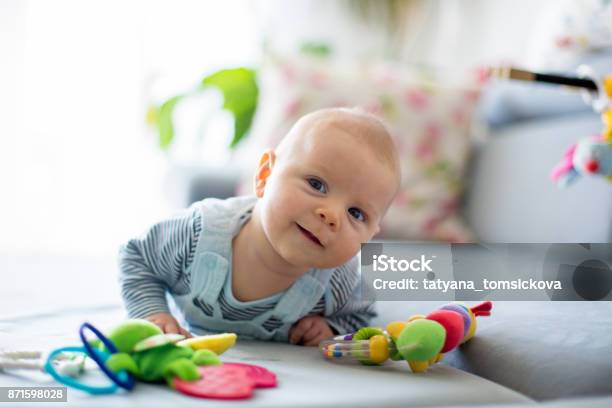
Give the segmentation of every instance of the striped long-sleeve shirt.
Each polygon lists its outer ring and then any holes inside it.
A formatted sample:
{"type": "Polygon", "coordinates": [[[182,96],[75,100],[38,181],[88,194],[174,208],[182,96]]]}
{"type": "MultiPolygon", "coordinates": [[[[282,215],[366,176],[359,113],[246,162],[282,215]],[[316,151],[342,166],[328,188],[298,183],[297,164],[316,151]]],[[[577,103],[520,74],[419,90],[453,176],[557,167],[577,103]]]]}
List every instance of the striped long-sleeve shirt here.
{"type": "MultiPolygon", "coordinates": [[[[190,276],[187,270],[193,259],[202,229],[202,215],[198,206],[194,205],[188,209],[171,218],[153,225],[143,236],[131,240],[121,247],[119,256],[120,278],[122,294],[129,316],[133,318],[143,318],[158,312],[170,312],[166,300],[166,291],[173,295],[184,295],[191,292],[190,276]]],[[[362,299],[360,291],[360,280],[357,256],[346,264],[340,266],[333,271],[326,292],[308,314],[325,316],[332,329],[339,333],[352,332],[366,325],[375,314],[373,303],[362,299]]],[[[228,320],[249,320],[275,307],[280,295],[267,298],[259,302],[250,302],[246,305],[238,301],[224,289],[219,296],[219,305],[224,318],[228,320]]],[[[272,330],[283,323],[272,319],[264,323],[265,329],[272,330]]],[[[208,304],[197,305],[205,313],[211,314],[206,309],[208,304]]],[[[250,209],[241,218],[246,222],[250,216],[250,209]]]]}

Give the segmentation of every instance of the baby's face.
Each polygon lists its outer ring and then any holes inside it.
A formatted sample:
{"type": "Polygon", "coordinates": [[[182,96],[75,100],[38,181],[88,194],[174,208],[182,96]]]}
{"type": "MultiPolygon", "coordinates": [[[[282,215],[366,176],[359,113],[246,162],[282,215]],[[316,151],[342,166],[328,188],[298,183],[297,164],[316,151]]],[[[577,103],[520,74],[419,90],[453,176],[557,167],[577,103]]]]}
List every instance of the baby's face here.
{"type": "Polygon", "coordinates": [[[292,265],[310,268],[329,268],[338,266],[346,262],[360,250],[360,244],[369,240],[378,231],[379,223],[395,194],[397,187],[397,175],[366,144],[361,144],[353,137],[337,127],[325,126],[317,129],[317,134],[307,136],[278,161],[267,181],[261,204],[261,218],[265,235],[277,253],[292,265]]]}

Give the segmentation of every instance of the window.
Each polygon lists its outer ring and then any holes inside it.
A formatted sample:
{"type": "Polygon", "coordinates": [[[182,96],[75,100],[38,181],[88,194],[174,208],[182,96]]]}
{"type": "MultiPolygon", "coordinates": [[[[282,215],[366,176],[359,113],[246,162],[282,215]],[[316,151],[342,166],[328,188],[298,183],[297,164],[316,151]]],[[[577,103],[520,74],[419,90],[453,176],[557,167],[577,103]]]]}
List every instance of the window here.
{"type": "MultiPolygon", "coordinates": [[[[157,146],[156,135],[144,124],[147,104],[190,88],[206,74],[220,68],[242,65],[253,66],[257,61],[260,45],[251,8],[247,0],[215,1],[86,1],[68,0],[51,2],[7,0],[0,4],[0,86],[0,109],[3,119],[0,153],[0,180],[2,187],[0,253],[115,254],[119,245],[172,211],[162,188],[169,161],[157,146]]],[[[209,140],[216,149],[224,149],[223,137],[209,140]]]]}

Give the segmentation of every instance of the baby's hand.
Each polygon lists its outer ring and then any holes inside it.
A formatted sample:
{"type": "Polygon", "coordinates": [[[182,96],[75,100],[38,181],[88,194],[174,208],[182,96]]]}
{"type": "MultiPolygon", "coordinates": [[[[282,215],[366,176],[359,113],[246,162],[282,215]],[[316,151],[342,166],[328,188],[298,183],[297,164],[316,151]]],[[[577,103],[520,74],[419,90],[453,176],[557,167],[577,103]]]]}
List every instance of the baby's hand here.
{"type": "Polygon", "coordinates": [[[162,312],[151,315],[145,318],[147,320],[155,324],[162,329],[163,333],[176,333],[184,335],[189,338],[193,336],[190,333],[181,327],[179,325],[177,321],[171,314],[162,312]]]}
{"type": "Polygon", "coordinates": [[[308,316],[303,318],[293,325],[289,333],[289,339],[291,344],[301,344],[305,346],[317,346],[320,341],[333,336],[333,333],[326,320],[320,316],[308,316]]]}

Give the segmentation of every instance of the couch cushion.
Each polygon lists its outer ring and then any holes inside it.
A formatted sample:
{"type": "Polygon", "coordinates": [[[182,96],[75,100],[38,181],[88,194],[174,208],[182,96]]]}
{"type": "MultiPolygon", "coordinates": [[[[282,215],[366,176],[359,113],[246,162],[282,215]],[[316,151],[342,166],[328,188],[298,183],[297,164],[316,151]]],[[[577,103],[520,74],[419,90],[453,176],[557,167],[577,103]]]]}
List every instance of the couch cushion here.
{"type": "MultiPolygon", "coordinates": [[[[612,393],[612,337],[609,332],[612,327],[612,302],[495,302],[491,317],[479,318],[476,336],[457,351],[450,353],[444,360],[447,364],[460,368],[509,387],[536,399],[550,399],[570,396],[612,393]]],[[[376,321],[379,325],[392,320],[403,319],[414,313],[427,313],[440,305],[433,302],[379,302],[379,316],[376,321]]]]}

